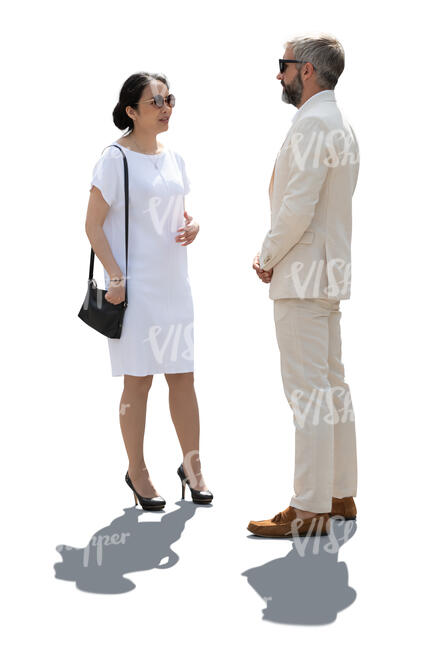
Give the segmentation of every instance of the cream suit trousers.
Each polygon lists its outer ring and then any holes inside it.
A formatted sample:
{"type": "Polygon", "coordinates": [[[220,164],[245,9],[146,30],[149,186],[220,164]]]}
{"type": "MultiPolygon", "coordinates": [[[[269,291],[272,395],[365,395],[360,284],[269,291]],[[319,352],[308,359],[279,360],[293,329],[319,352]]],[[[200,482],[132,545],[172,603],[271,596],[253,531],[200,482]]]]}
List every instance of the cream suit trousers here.
{"type": "Polygon", "coordinates": [[[291,506],[314,512],[331,512],[332,497],[356,496],[357,480],[356,438],[354,416],[349,387],[345,382],[341,353],[340,319],[339,300],[321,298],[317,299],[283,298],[274,300],[274,316],[277,340],[280,352],[281,370],[285,395],[292,409],[295,427],[295,450],[294,495],[290,502],[291,506]]]}

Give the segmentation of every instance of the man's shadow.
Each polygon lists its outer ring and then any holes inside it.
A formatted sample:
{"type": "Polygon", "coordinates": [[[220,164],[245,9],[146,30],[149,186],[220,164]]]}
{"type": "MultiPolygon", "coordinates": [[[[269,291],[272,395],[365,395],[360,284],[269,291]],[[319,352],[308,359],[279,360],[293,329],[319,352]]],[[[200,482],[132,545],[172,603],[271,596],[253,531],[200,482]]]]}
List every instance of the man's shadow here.
{"type": "Polygon", "coordinates": [[[58,545],[56,549],[62,557],[62,561],[54,564],[55,578],[75,582],[78,589],[87,592],[113,594],[125,593],[135,588],[135,584],[123,574],[157,568],[162,569],[170,568],[178,562],[179,556],[169,547],[179,539],[187,521],[194,516],[197,505],[190,501],[180,500],[178,509],[162,516],[160,521],[138,522],[139,518],[145,511],[137,507],[124,508],[124,514],[112,521],[110,525],[96,532],[85,548],[75,548],[65,545],[58,545]]]}
{"type": "MultiPolygon", "coordinates": [[[[263,620],[298,625],[322,625],[336,621],[337,613],[352,604],[356,597],[356,591],[348,586],[348,572],[346,564],[338,561],[338,549],[355,534],[357,527],[356,520],[345,520],[339,517],[331,518],[330,532],[328,536],[293,538],[293,549],[284,557],[276,559],[258,567],[251,568],[242,573],[256,592],[265,600],[266,606],[263,610],[263,620]]],[[[260,537],[249,535],[250,539],[263,541],[260,537]]]]}

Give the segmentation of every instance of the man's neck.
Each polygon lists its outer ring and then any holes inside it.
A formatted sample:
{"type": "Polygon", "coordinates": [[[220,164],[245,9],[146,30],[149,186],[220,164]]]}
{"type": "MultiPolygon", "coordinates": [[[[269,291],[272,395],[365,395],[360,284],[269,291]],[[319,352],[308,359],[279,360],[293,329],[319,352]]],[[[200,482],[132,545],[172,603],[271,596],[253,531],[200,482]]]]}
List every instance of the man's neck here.
{"type": "Polygon", "coordinates": [[[317,89],[309,90],[306,96],[303,90],[302,100],[299,106],[297,106],[298,109],[309,99],[316,94],[327,89],[321,88],[315,88],[317,89]]]}

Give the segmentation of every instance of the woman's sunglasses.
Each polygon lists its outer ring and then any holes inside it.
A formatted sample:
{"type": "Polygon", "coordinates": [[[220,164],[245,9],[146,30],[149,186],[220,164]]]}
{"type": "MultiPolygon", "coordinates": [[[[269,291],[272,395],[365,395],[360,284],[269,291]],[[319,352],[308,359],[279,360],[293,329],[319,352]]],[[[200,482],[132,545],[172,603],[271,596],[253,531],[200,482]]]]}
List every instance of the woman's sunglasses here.
{"type": "Polygon", "coordinates": [[[159,107],[161,108],[164,104],[166,102],[170,108],[175,106],[175,97],[173,94],[169,94],[165,97],[159,94],[155,95],[153,98],[149,100],[142,100],[136,103],[149,103],[153,102],[155,106],[159,107]]]}

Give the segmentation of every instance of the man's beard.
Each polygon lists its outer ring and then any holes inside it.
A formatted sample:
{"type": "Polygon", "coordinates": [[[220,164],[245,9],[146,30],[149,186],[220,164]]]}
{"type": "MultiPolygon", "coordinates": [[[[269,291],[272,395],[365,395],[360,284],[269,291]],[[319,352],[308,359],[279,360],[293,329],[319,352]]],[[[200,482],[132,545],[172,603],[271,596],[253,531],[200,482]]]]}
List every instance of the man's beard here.
{"type": "Polygon", "coordinates": [[[292,82],[288,85],[283,85],[282,99],[285,103],[292,104],[297,107],[301,102],[302,95],[303,91],[303,85],[299,72],[292,82]]]}

